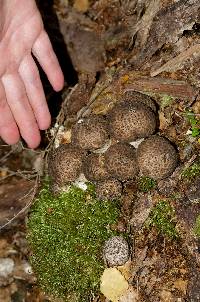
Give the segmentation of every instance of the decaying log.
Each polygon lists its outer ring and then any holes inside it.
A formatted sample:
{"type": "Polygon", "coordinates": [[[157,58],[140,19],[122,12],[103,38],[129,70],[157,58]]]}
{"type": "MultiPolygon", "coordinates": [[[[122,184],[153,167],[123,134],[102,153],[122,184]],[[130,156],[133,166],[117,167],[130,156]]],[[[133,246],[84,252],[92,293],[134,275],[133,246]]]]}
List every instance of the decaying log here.
{"type": "Polygon", "coordinates": [[[197,44],[190,47],[185,51],[174,58],[170,60],[162,66],[154,71],[151,72],[151,76],[153,77],[165,71],[168,72],[172,72],[177,71],[177,70],[182,68],[183,67],[185,62],[190,59],[194,56],[197,58],[198,57],[200,57],[200,44],[197,44]]]}
{"type": "MultiPolygon", "coordinates": [[[[150,28],[148,34],[145,45],[143,43],[138,49],[136,56],[132,57],[131,61],[134,65],[138,67],[140,66],[154,55],[156,51],[160,49],[164,44],[172,44],[176,42],[181,36],[185,30],[191,30],[193,26],[200,18],[200,0],[179,0],[168,6],[160,9],[153,19],[153,20],[150,26],[149,22],[150,18],[146,18],[147,22],[146,27],[150,28]]],[[[145,22],[142,27],[144,29],[145,22]]],[[[135,32],[132,33],[135,34],[135,32]]],[[[137,38],[136,41],[137,44],[137,38]]]]}
{"type": "Polygon", "coordinates": [[[161,77],[152,78],[139,72],[133,72],[131,71],[126,73],[121,74],[103,89],[101,89],[101,85],[99,83],[98,91],[94,90],[90,99],[86,107],[83,108],[80,115],[83,116],[90,114],[92,112],[98,114],[104,114],[112,108],[117,101],[121,99],[122,95],[127,91],[135,91],[154,96],[166,95],[170,96],[179,100],[189,101],[189,103],[193,103],[196,98],[198,94],[198,90],[193,87],[188,83],[184,81],[175,80],[161,77]]]}
{"type": "Polygon", "coordinates": [[[135,79],[132,83],[128,84],[130,83],[124,85],[125,90],[133,90],[142,92],[146,93],[165,94],[178,98],[185,100],[194,100],[197,95],[198,92],[190,85],[184,81],[181,81],[163,78],[160,77],[156,78],[143,77],[141,78],[135,79]]]}

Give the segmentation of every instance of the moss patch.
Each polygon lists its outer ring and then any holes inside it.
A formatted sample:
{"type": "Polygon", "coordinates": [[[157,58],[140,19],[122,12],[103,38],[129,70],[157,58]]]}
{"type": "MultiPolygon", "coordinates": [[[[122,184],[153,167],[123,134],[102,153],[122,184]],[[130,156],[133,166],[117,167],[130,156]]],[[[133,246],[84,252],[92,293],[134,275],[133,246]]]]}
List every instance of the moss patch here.
{"type": "Polygon", "coordinates": [[[150,191],[152,189],[156,187],[156,181],[153,179],[149,177],[140,177],[138,181],[138,188],[140,191],[145,193],[150,191]]]}
{"type": "Polygon", "coordinates": [[[156,227],[159,232],[168,237],[172,239],[178,239],[179,237],[178,233],[176,229],[175,218],[175,214],[174,210],[170,204],[167,201],[163,200],[158,202],[151,212],[150,217],[148,221],[148,226],[152,227],[156,227]]]}
{"type": "Polygon", "coordinates": [[[200,162],[196,162],[198,163],[195,163],[189,167],[185,169],[182,173],[182,178],[188,179],[189,180],[193,180],[195,177],[200,175],[200,162]]]}
{"type": "Polygon", "coordinates": [[[174,100],[174,97],[173,97],[169,95],[163,95],[161,99],[161,102],[160,107],[163,109],[171,105],[174,100]]]}
{"type": "Polygon", "coordinates": [[[88,190],[84,191],[75,187],[71,187],[69,191],[61,193],[57,198],[53,197],[49,191],[48,185],[45,185],[32,207],[28,223],[28,232],[27,237],[33,253],[31,257],[31,262],[38,279],[38,282],[45,292],[54,296],[64,298],[64,301],[90,301],[91,294],[97,292],[99,287],[100,277],[103,270],[103,263],[101,255],[102,246],[105,240],[109,238],[114,232],[110,230],[109,225],[115,223],[119,215],[119,208],[118,204],[110,201],[101,202],[96,199],[93,187],[89,186],[88,190]]]}
{"type": "Polygon", "coordinates": [[[192,137],[196,137],[200,135],[200,122],[196,117],[196,115],[191,111],[193,110],[190,110],[186,111],[186,117],[191,126],[192,137]]]}
{"type": "Polygon", "coordinates": [[[196,219],[196,220],[194,228],[194,232],[196,236],[200,237],[200,215],[198,215],[196,219]]]}

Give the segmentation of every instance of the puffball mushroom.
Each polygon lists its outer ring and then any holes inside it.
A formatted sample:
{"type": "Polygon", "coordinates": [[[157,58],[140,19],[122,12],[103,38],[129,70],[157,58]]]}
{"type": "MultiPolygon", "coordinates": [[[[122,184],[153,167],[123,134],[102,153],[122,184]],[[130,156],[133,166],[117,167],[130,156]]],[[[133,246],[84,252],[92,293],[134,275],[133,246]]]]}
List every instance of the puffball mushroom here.
{"type": "Polygon", "coordinates": [[[88,150],[94,150],[100,148],[107,142],[108,138],[108,127],[107,120],[102,116],[98,115],[91,115],[91,116],[84,118],[76,123],[72,129],[72,143],[83,149],[88,150]]]}
{"type": "Polygon", "coordinates": [[[146,106],[150,108],[153,112],[156,112],[156,104],[152,98],[147,95],[134,91],[129,90],[131,91],[126,91],[122,97],[122,99],[121,100],[126,102],[127,101],[132,101],[134,103],[141,103],[146,106]]]}
{"type": "Polygon", "coordinates": [[[178,163],[178,155],[175,149],[168,139],[155,135],[144,140],[139,146],[137,150],[137,158],[140,171],[144,176],[148,176],[156,180],[163,179],[167,177],[172,174],[176,167],[178,163]]]}
{"type": "Polygon", "coordinates": [[[105,242],[105,244],[103,248],[103,254],[104,258],[109,266],[113,267],[114,266],[120,266],[124,264],[128,261],[130,254],[129,247],[127,241],[121,236],[113,236],[105,242]]]}
{"type": "Polygon", "coordinates": [[[118,143],[113,145],[104,153],[105,159],[105,166],[108,172],[115,178],[122,181],[128,180],[133,178],[137,175],[138,171],[138,167],[136,157],[136,152],[134,147],[126,143],[118,143]]]}
{"type": "Polygon", "coordinates": [[[110,177],[110,176],[105,167],[105,159],[103,154],[97,154],[91,153],[91,154],[87,156],[84,162],[83,167],[83,171],[86,178],[91,181],[97,181],[104,180],[110,177]]]}
{"type": "Polygon", "coordinates": [[[48,160],[48,167],[49,175],[53,180],[56,183],[60,184],[64,184],[69,182],[74,181],[78,178],[82,170],[82,162],[85,154],[84,151],[78,148],[71,145],[71,144],[67,144],[65,145],[61,145],[57,148],[51,152],[50,152],[48,160]]]}
{"type": "Polygon", "coordinates": [[[103,200],[112,200],[120,197],[122,193],[122,186],[121,182],[116,179],[109,179],[99,182],[97,182],[96,187],[96,194],[98,199],[103,200]]]}
{"type": "Polygon", "coordinates": [[[153,134],[155,130],[156,126],[156,118],[154,112],[147,106],[140,102],[134,102],[130,100],[118,103],[110,112],[109,115],[109,130],[111,135],[116,139],[120,141],[129,142],[134,141],[140,138],[144,138],[149,136],[153,134]]]}

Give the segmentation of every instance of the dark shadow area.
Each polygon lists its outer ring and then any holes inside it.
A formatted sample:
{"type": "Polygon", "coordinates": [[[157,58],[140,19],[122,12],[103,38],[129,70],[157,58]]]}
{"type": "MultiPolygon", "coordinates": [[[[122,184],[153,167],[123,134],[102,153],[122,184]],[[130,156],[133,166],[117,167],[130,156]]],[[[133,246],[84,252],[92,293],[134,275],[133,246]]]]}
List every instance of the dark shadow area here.
{"type": "Polygon", "coordinates": [[[186,30],[183,32],[183,36],[189,37],[193,35],[200,35],[200,25],[199,23],[195,23],[192,28],[191,30],[186,30]]]}
{"type": "MultiPolygon", "coordinates": [[[[45,0],[36,0],[37,4],[43,19],[44,26],[48,34],[52,44],[55,52],[57,56],[61,67],[64,74],[65,80],[67,86],[74,86],[78,82],[78,78],[77,73],[74,68],[71,61],[70,57],[69,57],[64,39],[59,27],[59,21],[53,6],[54,2],[53,0],[43,1],[45,0]]],[[[47,99],[52,118],[54,118],[58,115],[60,108],[62,102],[61,93],[54,92],[48,80],[40,66],[39,69],[42,81],[47,99]]]]}

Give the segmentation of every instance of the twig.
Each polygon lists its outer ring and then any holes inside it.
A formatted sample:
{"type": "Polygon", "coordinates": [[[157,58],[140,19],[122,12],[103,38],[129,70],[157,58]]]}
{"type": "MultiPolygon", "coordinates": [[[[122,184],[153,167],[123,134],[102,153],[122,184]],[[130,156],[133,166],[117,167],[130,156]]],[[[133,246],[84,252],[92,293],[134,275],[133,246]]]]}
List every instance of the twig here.
{"type": "Polygon", "coordinates": [[[12,147],[10,151],[5,154],[0,160],[1,163],[5,162],[7,159],[17,148],[15,145],[14,147],[12,147]]]}
{"type": "MultiPolygon", "coordinates": [[[[37,176],[37,172],[35,171],[19,171],[21,170],[16,171],[12,171],[8,169],[6,169],[6,173],[7,171],[8,173],[10,174],[5,176],[5,177],[0,178],[0,182],[4,180],[9,177],[16,176],[20,176],[22,178],[29,180],[33,178],[36,178],[37,176]]],[[[5,168],[0,168],[0,171],[3,171],[4,169],[5,168]]]]}

